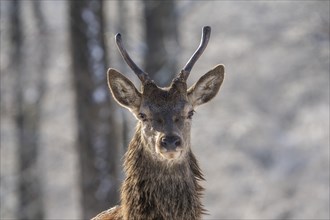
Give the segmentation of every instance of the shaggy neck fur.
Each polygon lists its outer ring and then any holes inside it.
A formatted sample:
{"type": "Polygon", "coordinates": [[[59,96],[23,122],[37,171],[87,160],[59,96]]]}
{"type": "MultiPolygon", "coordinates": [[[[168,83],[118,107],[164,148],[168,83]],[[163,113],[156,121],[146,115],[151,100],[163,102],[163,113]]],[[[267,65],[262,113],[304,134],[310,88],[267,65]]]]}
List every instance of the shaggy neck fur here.
{"type": "Polygon", "coordinates": [[[129,148],[125,156],[124,168],[127,176],[123,184],[121,194],[123,219],[181,219],[200,219],[204,211],[203,207],[201,203],[201,199],[203,188],[199,185],[199,181],[204,179],[195,157],[190,149],[186,159],[179,164],[175,163],[163,163],[154,159],[150,153],[144,149],[144,144],[141,138],[141,126],[138,125],[136,133],[129,146],[129,148]]]}

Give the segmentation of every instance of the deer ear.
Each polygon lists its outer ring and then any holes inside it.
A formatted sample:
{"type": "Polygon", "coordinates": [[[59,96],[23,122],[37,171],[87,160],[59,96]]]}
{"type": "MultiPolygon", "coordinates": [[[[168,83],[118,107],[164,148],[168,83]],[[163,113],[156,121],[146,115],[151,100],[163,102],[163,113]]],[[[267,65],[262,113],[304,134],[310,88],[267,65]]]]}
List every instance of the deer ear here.
{"type": "Polygon", "coordinates": [[[187,93],[189,102],[194,106],[194,107],[205,103],[212,99],[217,94],[222,83],[224,78],[224,66],[222,65],[217,65],[217,66],[208,72],[199,79],[193,86],[188,89],[187,93]]]}
{"type": "Polygon", "coordinates": [[[141,94],[136,88],[132,82],[116,70],[114,69],[109,69],[107,74],[108,78],[108,85],[113,96],[116,101],[121,105],[125,107],[134,112],[139,108],[141,101],[141,94]]]}

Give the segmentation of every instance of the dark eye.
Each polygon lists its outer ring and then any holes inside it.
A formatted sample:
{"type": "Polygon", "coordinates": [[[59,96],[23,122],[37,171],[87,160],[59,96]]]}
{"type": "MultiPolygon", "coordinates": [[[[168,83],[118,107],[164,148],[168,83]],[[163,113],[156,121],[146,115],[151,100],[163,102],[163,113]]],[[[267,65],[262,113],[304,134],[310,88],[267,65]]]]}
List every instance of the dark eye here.
{"type": "Polygon", "coordinates": [[[139,113],[138,115],[139,119],[143,121],[147,121],[147,119],[146,114],[142,113],[139,113]]]}
{"type": "Polygon", "coordinates": [[[188,119],[192,119],[192,115],[193,116],[195,111],[193,110],[192,110],[188,112],[188,118],[187,116],[188,119]]]}
{"type": "Polygon", "coordinates": [[[158,125],[162,125],[164,121],[162,120],[164,119],[159,118],[155,120],[158,125]]]}

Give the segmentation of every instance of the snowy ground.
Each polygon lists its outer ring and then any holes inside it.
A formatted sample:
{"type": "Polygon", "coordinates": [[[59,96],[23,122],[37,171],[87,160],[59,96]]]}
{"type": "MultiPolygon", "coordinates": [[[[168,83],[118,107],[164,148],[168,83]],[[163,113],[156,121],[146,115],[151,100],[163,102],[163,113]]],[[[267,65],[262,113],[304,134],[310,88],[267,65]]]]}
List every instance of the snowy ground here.
{"type": "MultiPolygon", "coordinates": [[[[192,3],[188,1],[180,1],[181,18],[180,22],[182,50],[179,63],[184,64],[198,45],[202,26],[209,24],[212,28],[211,40],[208,47],[192,71],[189,81],[190,85],[207,71],[217,64],[222,62],[226,67],[226,78],[218,96],[205,106],[198,108],[194,118],[192,136],[193,149],[206,176],[204,203],[210,214],[204,219],[329,219],[329,30],[329,1],[200,1],[192,3]]],[[[80,219],[79,192],[77,188],[77,156],[74,149],[75,127],[69,58],[66,50],[68,46],[66,18],[67,9],[64,1],[48,1],[46,5],[51,29],[53,35],[52,54],[53,61],[47,75],[47,82],[50,86],[47,92],[43,115],[44,119],[40,162],[42,166],[41,174],[45,184],[47,219],[80,219]]],[[[12,120],[8,115],[1,115],[1,219],[13,218],[17,201],[15,195],[15,144],[12,120]]],[[[139,2],[128,1],[131,26],[130,33],[137,37],[128,37],[133,50],[143,40],[140,14],[142,9],[139,2]]],[[[106,3],[109,10],[109,18],[115,22],[116,2],[110,1],[106,3]]],[[[109,46],[114,48],[112,36],[116,33],[116,26],[111,26],[105,34],[109,37],[109,46]]],[[[119,68],[121,64],[116,50],[112,50],[113,66],[119,68]]],[[[143,57],[132,50],[132,57],[143,57]]],[[[2,43],[1,54],[7,48],[2,43]]],[[[128,116],[133,125],[133,117],[128,116]]]]}

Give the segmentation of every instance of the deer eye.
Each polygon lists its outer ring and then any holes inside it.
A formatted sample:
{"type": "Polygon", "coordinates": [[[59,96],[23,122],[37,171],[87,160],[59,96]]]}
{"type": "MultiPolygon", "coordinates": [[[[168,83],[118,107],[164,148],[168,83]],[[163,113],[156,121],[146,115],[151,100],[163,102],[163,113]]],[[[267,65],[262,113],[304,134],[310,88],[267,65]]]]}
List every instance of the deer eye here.
{"type": "Polygon", "coordinates": [[[188,118],[187,116],[188,119],[192,119],[192,115],[193,116],[195,111],[193,110],[192,110],[188,112],[188,118]]]}
{"type": "Polygon", "coordinates": [[[180,122],[180,117],[175,117],[174,120],[175,124],[176,123],[180,122]]]}
{"type": "Polygon", "coordinates": [[[155,120],[158,125],[162,125],[164,123],[163,119],[159,118],[155,120]]]}
{"type": "Polygon", "coordinates": [[[139,113],[138,116],[138,118],[144,122],[147,121],[147,117],[146,114],[142,113],[139,113]]]}

